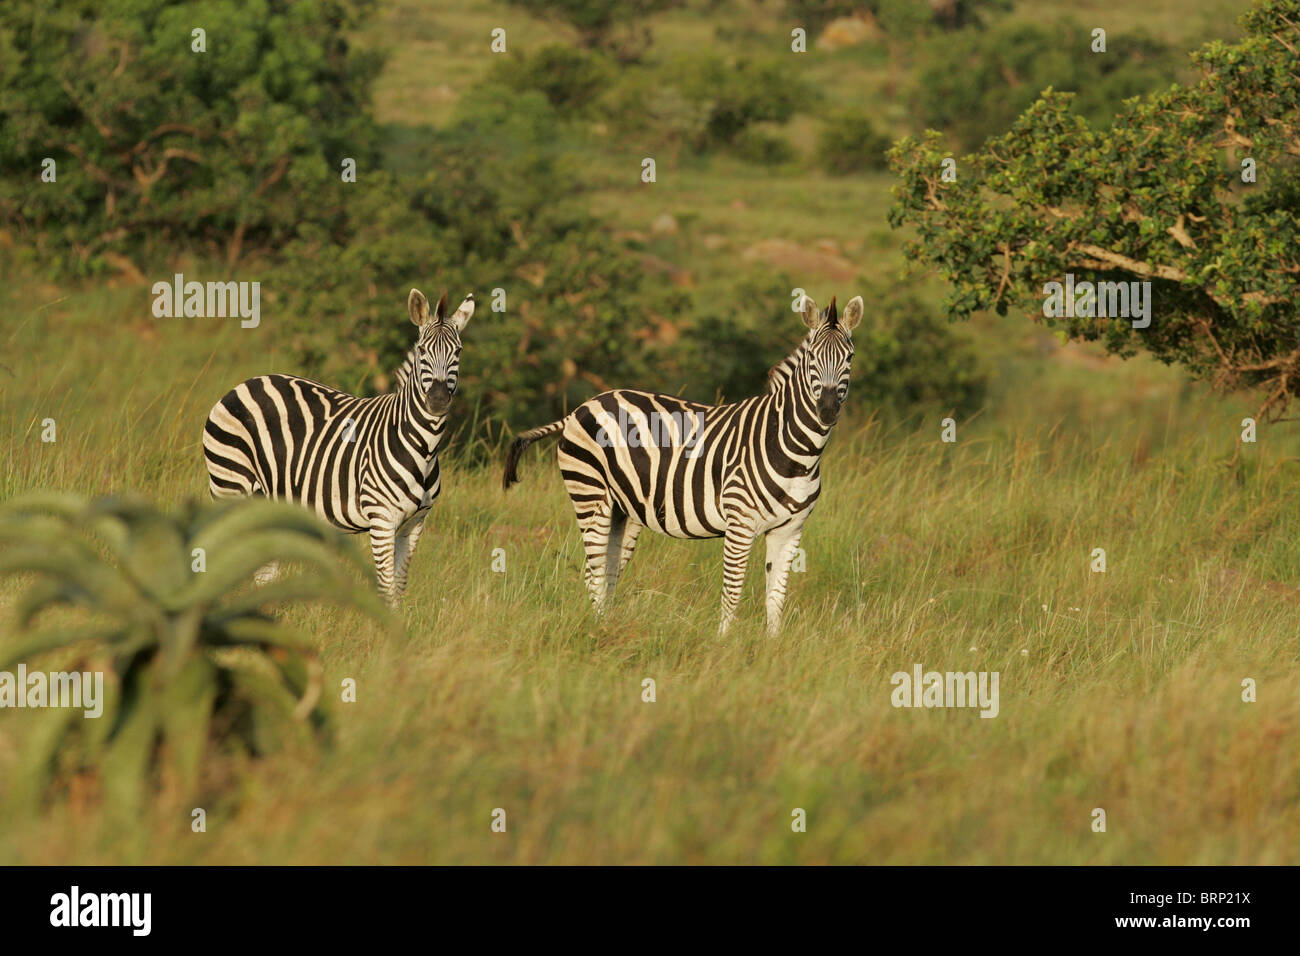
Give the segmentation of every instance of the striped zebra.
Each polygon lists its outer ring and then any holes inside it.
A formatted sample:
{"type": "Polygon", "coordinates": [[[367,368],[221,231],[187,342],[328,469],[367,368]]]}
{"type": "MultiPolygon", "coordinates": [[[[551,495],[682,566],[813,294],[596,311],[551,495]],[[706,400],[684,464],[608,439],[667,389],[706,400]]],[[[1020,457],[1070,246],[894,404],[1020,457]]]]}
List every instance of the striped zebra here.
{"type": "Polygon", "coordinates": [[[662,394],[623,389],[598,394],[563,419],[520,434],[508,451],[502,487],[518,482],[517,469],[521,453],[536,440],[561,432],[557,459],[585,542],[585,580],[597,614],[604,610],[644,528],[679,538],[724,538],[724,568],[719,634],[727,633],[736,612],[749,553],[760,534],[766,538],[766,609],[768,634],[779,632],[789,570],[805,523],[821,493],[820,457],[847,395],[853,350],[851,331],[862,320],[863,300],[855,296],[840,318],[833,300],[823,312],[805,295],[801,317],[810,330],[795,352],[769,372],[766,394],[727,405],[709,406],[662,394]]]}
{"type": "Polygon", "coordinates": [[[411,289],[407,311],[420,333],[399,374],[394,393],[363,399],[296,376],[277,374],[254,377],[233,388],[212,408],[204,428],[203,443],[213,498],[256,495],[299,503],[346,532],[368,533],[381,592],[394,607],[405,592],[409,563],[421,535],[424,519],[441,489],[437,453],[457,383],[462,333],[475,308],[472,294],[447,318],[445,292],[430,317],[429,302],[419,290],[411,289]]]}

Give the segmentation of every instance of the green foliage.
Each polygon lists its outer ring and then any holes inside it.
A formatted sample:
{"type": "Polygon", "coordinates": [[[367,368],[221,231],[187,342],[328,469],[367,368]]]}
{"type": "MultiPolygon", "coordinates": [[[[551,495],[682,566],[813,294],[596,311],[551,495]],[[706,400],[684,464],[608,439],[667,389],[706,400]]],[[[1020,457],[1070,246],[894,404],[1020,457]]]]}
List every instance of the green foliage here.
{"type": "Polygon", "coordinates": [[[1112,126],[1095,128],[1071,109],[1071,96],[1048,91],[1007,133],[958,163],[956,182],[944,182],[939,172],[947,151],[939,134],[901,141],[890,154],[899,175],[891,221],[918,230],[909,254],[934,265],[951,285],[946,306],[959,317],[990,307],[1004,313],[1012,304],[1042,316],[1045,284],[1075,273],[1077,280],[1151,281],[1153,297],[1151,327],[1137,330],[1127,318],[1060,319],[1070,336],[1101,340],[1111,352],[1127,356],[1140,349],[1222,386],[1255,386],[1265,395],[1260,414],[1279,413],[1300,386],[1300,257],[1300,220],[1295,207],[1296,143],[1300,141],[1300,92],[1294,52],[1300,44],[1300,0],[1268,0],[1242,19],[1248,35],[1236,44],[1210,43],[1193,58],[1204,74],[1198,83],[1127,101],[1112,126]],[[1242,159],[1257,164],[1259,183],[1242,182],[1242,159]]]}
{"type": "Polygon", "coordinates": [[[922,4],[914,0],[786,0],[785,10],[788,17],[811,32],[818,32],[834,19],[858,15],[869,15],[887,32],[901,38],[931,29],[951,30],[983,22],[986,14],[1010,9],[1012,0],[942,0],[922,4]]]}
{"type": "Polygon", "coordinates": [[[1110,122],[1124,99],[1153,91],[1177,75],[1185,60],[1162,43],[1139,35],[1108,35],[1106,53],[1091,53],[1090,29],[1073,23],[1055,27],[1015,23],[988,29],[968,29],[934,38],[920,52],[914,99],[915,113],[920,124],[947,131],[962,149],[974,149],[987,137],[1003,131],[1048,88],[1077,92],[1074,108],[1093,124],[1110,122]]]}
{"type": "Polygon", "coordinates": [[[512,4],[541,19],[565,21],[576,33],[579,42],[587,47],[601,49],[625,62],[632,62],[639,58],[652,43],[652,35],[644,21],[645,17],[683,5],[684,0],[509,0],[512,4]]]}
{"type": "Polygon", "coordinates": [[[853,401],[897,415],[907,415],[926,410],[967,415],[979,409],[987,392],[988,372],[968,336],[955,329],[949,321],[929,307],[913,291],[891,286],[869,288],[864,296],[867,308],[862,323],[854,334],[855,343],[853,401]]]}
{"type": "Polygon", "coordinates": [[[683,95],[704,110],[704,127],[697,145],[701,149],[732,144],[743,131],[758,122],[785,123],[796,111],[813,103],[813,91],[788,58],[764,60],[748,59],[730,62],[709,56],[678,59],[671,73],[679,77],[683,95]]]}
{"type": "Polygon", "coordinates": [[[558,115],[568,118],[587,114],[598,97],[611,83],[614,71],[609,61],[598,53],[555,44],[543,47],[530,54],[516,55],[497,65],[494,74],[495,81],[519,93],[534,90],[541,91],[558,115]]]}
{"type": "Polygon", "coordinates": [[[18,638],[0,648],[0,671],[61,655],[59,670],[106,672],[104,711],[98,719],[84,719],[80,710],[48,709],[25,744],[15,798],[29,802],[39,801],[60,774],[96,771],[108,803],[128,812],[138,809],[150,779],[158,775],[189,795],[199,783],[204,760],[220,750],[259,756],[291,743],[328,739],[329,725],[322,701],[322,669],[310,638],[281,625],[265,608],[287,601],[324,601],[365,610],[383,620],[383,610],[370,590],[360,586],[340,555],[364,569],[333,531],[301,508],[260,501],[185,508],[179,516],[163,514],[136,497],[106,498],[91,502],[74,495],[48,492],[15,498],[0,513],[0,574],[36,574],[16,608],[18,638]],[[304,566],[306,573],[249,590],[243,587],[258,568],[277,559],[304,566]],[[195,570],[195,549],[202,549],[203,571],[195,570]],[[36,628],[51,615],[56,623],[36,628]]]}
{"type": "Polygon", "coordinates": [[[642,67],[626,71],[606,100],[606,114],[619,136],[649,148],[686,149],[701,155],[723,148],[751,161],[772,166],[795,157],[793,146],[775,144],[776,135],[769,129],[755,128],[758,124],[785,124],[797,111],[809,109],[816,103],[815,92],[788,58],[724,60],[716,56],[678,55],[655,67],[642,67]]]}
{"type": "Polygon", "coordinates": [[[290,302],[298,331],[294,339],[301,362],[332,381],[366,382],[381,390],[391,384],[386,374],[400,364],[414,337],[402,303],[413,276],[430,276],[440,289],[476,293],[481,307],[466,332],[457,402],[486,423],[511,422],[518,426],[559,416],[600,389],[647,380],[661,359],[657,329],[686,308],[684,295],[648,280],[634,251],[612,238],[607,227],[567,198],[581,192],[576,172],[559,161],[557,119],[547,100],[537,91],[514,96],[491,83],[477,88],[462,102],[456,119],[429,141],[419,160],[430,172],[403,197],[395,192],[340,193],[341,223],[335,241],[341,247],[327,258],[318,255],[323,242],[294,242],[285,249],[287,281],[303,289],[290,302]],[[369,284],[377,295],[359,306],[354,291],[369,284]],[[505,311],[492,311],[497,288],[505,291],[505,311]]]}
{"type": "Polygon", "coordinates": [[[828,118],[819,136],[816,157],[819,164],[830,173],[840,175],[884,169],[887,165],[886,153],[891,144],[889,137],[877,130],[872,120],[864,114],[853,112],[843,112],[828,118]]]}
{"type": "Polygon", "coordinates": [[[299,223],[315,221],[315,196],[339,177],[342,158],[353,157],[362,169],[376,165],[374,125],[367,113],[368,89],[380,66],[377,56],[352,49],[345,38],[372,0],[212,0],[197,9],[160,0],[112,4],[12,0],[0,8],[0,222],[14,229],[49,268],[62,272],[138,271],[139,265],[187,248],[234,263],[251,254],[270,253],[295,235],[299,223]],[[45,156],[57,160],[58,186],[40,183],[41,161],[45,156]],[[207,52],[192,51],[191,30],[200,24],[207,32],[207,52]]]}
{"type": "Polygon", "coordinates": [[[696,151],[705,140],[705,129],[708,118],[707,105],[687,97],[673,71],[638,68],[624,72],[604,101],[606,117],[618,139],[677,158],[683,150],[696,151]]]}
{"type": "Polygon", "coordinates": [[[798,158],[798,153],[787,137],[778,133],[755,127],[751,127],[744,130],[737,138],[734,144],[733,153],[741,160],[763,166],[777,166],[792,162],[798,158]]]}
{"type": "MultiPolygon", "coordinates": [[[[967,413],[979,408],[986,393],[988,374],[969,339],[910,291],[864,283],[840,296],[841,303],[856,293],[863,294],[866,309],[863,322],[854,333],[855,350],[851,402],[870,410],[881,409],[900,416],[926,409],[967,413]]],[[[779,277],[741,282],[728,301],[764,304],[762,311],[751,317],[733,312],[705,314],[686,336],[679,349],[689,397],[702,401],[733,401],[766,391],[768,370],[795,349],[806,330],[790,306],[790,282],[779,277]]]]}

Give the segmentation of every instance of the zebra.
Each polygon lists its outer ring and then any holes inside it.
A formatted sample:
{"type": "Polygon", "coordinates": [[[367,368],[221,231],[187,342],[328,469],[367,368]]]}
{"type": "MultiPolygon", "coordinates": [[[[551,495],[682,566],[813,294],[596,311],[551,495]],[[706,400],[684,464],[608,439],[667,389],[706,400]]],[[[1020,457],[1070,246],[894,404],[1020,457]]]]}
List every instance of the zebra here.
{"type": "Polygon", "coordinates": [[[418,289],[410,290],[407,313],[420,332],[399,373],[393,393],[363,399],[297,376],[274,374],[251,378],[232,389],[211,409],[204,428],[203,443],[211,494],[215,499],[255,495],[302,504],[347,533],[368,533],[380,591],[394,608],[405,593],[409,563],[420,538],[425,517],[442,489],[437,454],[457,385],[462,333],[475,308],[471,293],[448,318],[445,292],[430,317],[429,301],[418,289]]]}
{"type": "Polygon", "coordinates": [[[769,636],[779,633],[789,571],[806,521],[821,493],[820,458],[847,397],[854,348],[851,333],[863,316],[863,299],[855,295],[839,317],[834,298],[824,312],[804,295],[801,316],[809,330],[796,351],[769,371],[766,394],[726,405],[710,406],[667,395],[628,389],[609,390],[585,402],[564,418],[520,434],[512,443],[505,462],[503,490],[518,481],[517,468],[522,453],[532,442],[561,432],[557,460],[583,536],[586,561],[584,578],[597,615],[606,608],[644,527],[677,538],[724,538],[724,566],[719,635],[726,635],[734,619],[751,548],[761,534],[766,540],[766,622],[769,636]]]}

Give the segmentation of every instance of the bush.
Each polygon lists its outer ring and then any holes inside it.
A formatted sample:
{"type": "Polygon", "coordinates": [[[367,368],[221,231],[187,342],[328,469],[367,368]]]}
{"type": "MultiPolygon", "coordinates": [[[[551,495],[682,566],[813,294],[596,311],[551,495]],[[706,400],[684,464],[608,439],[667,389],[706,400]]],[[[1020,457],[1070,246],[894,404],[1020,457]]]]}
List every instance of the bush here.
{"type": "Polygon", "coordinates": [[[732,149],[736,156],[748,162],[764,166],[777,166],[797,159],[798,153],[788,139],[784,136],[761,129],[748,128],[738,136],[732,149]]]}
{"type": "Polygon", "coordinates": [[[162,777],[177,785],[182,798],[194,792],[206,759],[221,750],[257,757],[298,738],[311,743],[327,738],[329,726],[322,702],[323,672],[311,639],[286,628],[264,609],[285,601],[322,600],[366,610],[385,621],[384,612],[371,590],[357,585],[353,568],[364,567],[341,543],[339,534],[299,507],[258,500],[188,508],[179,517],[163,514],[136,498],[107,498],[92,502],[62,493],[36,493],[10,502],[0,513],[0,574],[36,574],[17,606],[18,639],[0,648],[0,672],[51,653],[65,655],[58,671],[107,671],[102,716],[86,722],[76,710],[54,708],[42,711],[22,753],[13,797],[21,802],[40,802],[60,773],[93,772],[112,806],[127,813],[138,810],[150,780],[162,777]],[[276,559],[305,565],[309,572],[245,591],[256,569],[276,559]],[[60,607],[84,612],[85,618],[57,617],[60,607]],[[56,622],[39,631],[33,626],[52,611],[56,622]]]}
{"type": "Polygon", "coordinates": [[[211,0],[202,6],[209,53],[192,52],[193,7],[152,0],[97,9],[96,4],[11,0],[0,6],[0,222],[14,229],[47,267],[63,273],[120,270],[139,276],[140,264],[162,261],[181,250],[217,256],[233,264],[250,255],[270,254],[294,235],[300,223],[317,221],[316,196],[332,181],[338,182],[343,157],[355,158],[360,169],[377,167],[375,127],[366,111],[370,85],[381,65],[376,55],[354,51],[345,38],[372,0],[266,0],[253,6],[233,0],[211,0]],[[45,157],[56,160],[57,185],[37,182],[45,157]]]}
{"type": "Polygon", "coordinates": [[[812,89],[782,60],[763,61],[746,59],[731,63],[708,57],[681,62],[684,95],[705,109],[705,126],[700,147],[732,144],[751,124],[762,122],[785,123],[799,108],[805,108],[813,102],[812,89]]]}
{"type": "Polygon", "coordinates": [[[828,120],[819,135],[816,158],[818,163],[830,173],[840,175],[887,168],[886,153],[890,145],[889,137],[879,132],[870,118],[861,113],[839,113],[828,120]]]}
{"type": "Polygon", "coordinates": [[[923,30],[936,29],[950,30],[981,23],[988,12],[1000,12],[1010,9],[1012,0],[932,0],[925,4],[915,0],[785,0],[786,15],[811,33],[818,32],[834,19],[865,14],[869,15],[887,32],[903,39],[923,30]]]}
{"type": "Polygon", "coordinates": [[[557,114],[568,117],[585,115],[610,82],[613,71],[609,61],[599,54],[561,45],[548,45],[529,55],[516,56],[497,65],[494,74],[495,81],[517,92],[536,90],[544,95],[557,114]]]}
{"type": "Polygon", "coordinates": [[[968,336],[912,292],[893,288],[869,288],[864,295],[866,310],[862,325],[855,332],[854,384],[852,394],[857,401],[897,415],[908,415],[927,410],[968,414],[980,408],[987,391],[988,373],[968,336]]]}
{"type": "Polygon", "coordinates": [[[944,183],[939,170],[949,149],[939,132],[901,141],[890,152],[898,179],[890,222],[916,230],[907,257],[937,269],[950,285],[945,307],[959,318],[987,308],[1004,314],[1013,307],[1063,329],[1070,337],[1103,342],[1109,352],[1126,357],[1142,351],[1222,388],[1257,388],[1262,403],[1255,418],[1278,417],[1300,390],[1300,219],[1294,186],[1300,119],[1294,52],[1300,41],[1300,0],[1265,0],[1241,19],[1247,34],[1237,43],[1212,42],[1193,57],[1203,76],[1194,86],[1173,86],[1124,103],[1114,121],[1094,128],[1078,114],[1068,93],[1047,92],[1000,137],[963,159],[957,180],[944,183]],[[1075,277],[1075,302],[1062,302],[1067,275],[1075,277]],[[1258,182],[1243,181],[1245,158],[1259,174],[1258,182]],[[1141,305],[1120,299],[1121,291],[1141,295],[1141,305]],[[1107,292],[1089,295],[1097,281],[1110,284],[1107,292]]]}
{"type": "Polygon", "coordinates": [[[1185,59],[1158,41],[1138,35],[1108,35],[1106,54],[1091,54],[1091,30],[1072,23],[1052,28],[1031,24],[1005,24],[988,30],[966,29],[927,42],[919,57],[919,71],[914,96],[915,114],[921,125],[947,131],[961,150],[974,149],[988,137],[1004,130],[1048,88],[1075,92],[1074,109],[1092,124],[1107,123],[1117,114],[1124,99],[1168,85],[1185,70],[1185,59]]]}
{"type": "Polygon", "coordinates": [[[784,162],[796,154],[774,144],[772,133],[752,131],[757,124],[785,124],[797,111],[808,109],[817,101],[813,90],[785,60],[740,60],[731,64],[713,57],[677,56],[658,67],[625,71],[607,100],[607,116],[619,135],[640,145],[677,150],[684,147],[701,154],[721,149],[739,153],[757,162],[784,162]]]}
{"type": "Polygon", "coordinates": [[[576,32],[578,41],[585,47],[603,50],[623,62],[633,62],[641,57],[652,43],[652,35],[644,19],[652,14],[682,6],[685,0],[509,0],[512,4],[541,19],[552,21],[557,19],[565,21],[576,32]]]}
{"type": "MultiPolygon", "coordinates": [[[[914,293],[862,284],[838,297],[843,305],[855,291],[862,294],[867,307],[862,324],[854,331],[855,350],[850,403],[903,416],[925,409],[967,413],[980,407],[986,393],[988,374],[968,337],[923,303],[914,293]]],[[[687,332],[679,350],[686,395],[698,401],[732,401],[766,392],[768,370],[796,348],[806,330],[790,306],[792,281],[781,277],[741,282],[727,301],[768,303],[767,307],[747,321],[731,313],[707,313],[687,332]]]]}
{"type": "Polygon", "coordinates": [[[479,86],[463,99],[455,119],[426,145],[420,163],[431,172],[404,192],[394,183],[384,195],[376,188],[347,196],[339,248],[322,258],[318,241],[299,241],[285,248],[287,282],[301,287],[287,310],[296,315],[294,342],[302,364],[331,381],[368,382],[371,390],[383,390],[414,339],[402,304],[415,275],[457,295],[474,290],[481,306],[466,332],[457,403],[463,415],[495,427],[507,422],[518,430],[560,416],[598,390],[647,380],[662,361],[663,330],[685,311],[685,295],[647,279],[637,254],[612,236],[605,224],[577,207],[571,197],[581,191],[576,173],[560,162],[558,120],[546,99],[538,91],[510,97],[500,86],[479,86]],[[496,288],[503,290],[505,311],[494,311],[496,288]],[[356,289],[375,290],[363,303],[356,302],[356,289]]]}

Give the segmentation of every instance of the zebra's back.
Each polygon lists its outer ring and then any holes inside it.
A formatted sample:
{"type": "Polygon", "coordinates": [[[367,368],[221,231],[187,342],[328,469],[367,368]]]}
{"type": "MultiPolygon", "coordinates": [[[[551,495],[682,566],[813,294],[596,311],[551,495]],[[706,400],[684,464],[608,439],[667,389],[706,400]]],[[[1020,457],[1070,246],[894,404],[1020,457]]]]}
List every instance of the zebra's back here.
{"type": "Polygon", "coordinates": [[[609,494],[621,510],[649,529],[678,538],[712,538],[725,534],[724,489],[745,446],[735,426],[744,415],[745,403],[718,406],[708,405],[665,394],[620,388],[597,395],[577,408],[566,421],[558,452],[562,475],[575,504],[588,497],[593,502],[609,494]]]}
{"type": "Polygon", "coordinates": [[[371,444],[367,439],[383,422],[387,396],[376,399],[362,399],[307,379],[289,375],[275,374],[250,378],[229,391],[212,409],[205,425],[203,441],[213,497],[234,497],[258,494],[303,505],[344,530],[359,532],[368,528],[360,489],[369,469],[371,444]]]}

